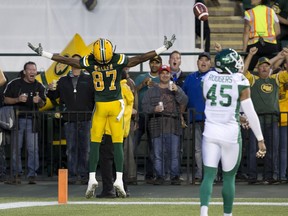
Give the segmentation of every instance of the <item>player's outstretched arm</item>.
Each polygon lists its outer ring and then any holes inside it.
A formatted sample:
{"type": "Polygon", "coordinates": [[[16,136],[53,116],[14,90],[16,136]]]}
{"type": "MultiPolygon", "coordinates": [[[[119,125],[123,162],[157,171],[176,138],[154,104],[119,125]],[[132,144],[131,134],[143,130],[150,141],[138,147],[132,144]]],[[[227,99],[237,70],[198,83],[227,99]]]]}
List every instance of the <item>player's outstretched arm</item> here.
{"type": "Polygon", "coordinates": [[[164,41],[163,46],[153,51],[150,51],[144,54],[136,56],[129,58],[129,63],[128,61],[127,67],[133,67],[152,58],[155,56],[160,54],[166,51],[171,47],[172,47],[176,39],[176,37],[174,33],[169,41],[165,35],[164,37],[164,41]]]}
{"type": "Polygon", "coordinates": [[[241,92],[240,101],[241,99],[241,107],[247,117],[249,121],[249,125],[253,132],[255,136],[258,141],[258,147],[259,149],[256,154],[256,157],[261,158],[262,158],[265,156],[266,152],[266,147],[264,141],[263,135],[262,133],[260,124],[259,119],[255,111],[252,101],[250,97],[250,89],[248,88],[241,92]]]}
{"type": "Polygon", "coordinates": [[[42,56],[60,63],[66,64],[76,68],[81,68],[79,60],[77,59],[72,58],[59,55],[60,54],[54,54],[44,51],[42,46],[40,42],[38,47],[33,46],[32,44],[28,42],[28,46],[35,52],[40,56],[42,56]]]}

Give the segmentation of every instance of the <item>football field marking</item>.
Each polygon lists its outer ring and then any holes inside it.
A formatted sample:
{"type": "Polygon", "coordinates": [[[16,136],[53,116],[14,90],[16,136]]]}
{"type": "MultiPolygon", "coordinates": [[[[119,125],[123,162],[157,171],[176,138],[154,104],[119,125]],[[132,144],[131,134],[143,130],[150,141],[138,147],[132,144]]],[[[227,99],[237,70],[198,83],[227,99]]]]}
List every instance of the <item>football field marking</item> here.
{"type": "MultiPolygon", "coordinates": [[[[200,205],[200,203],[198,202],[106,202],[80,201],[68,201],[68,205],[91,204],[102,205],[200,205]]],[[[1,203],[0,206],[0,210],[5,209],[21,208],[25,207],[46,206],[59,205],[57,201],[51,201],[49,202],[23,202],[1,203]]],[[[253,205],[258,206],[288,206],[288,203],[284,202],[234,202],[234,205],[253,206],[253,205]]],[[[223,205],[223,203],[221,202],[210,202],[209,206],[210,205],[223,205]]]]}

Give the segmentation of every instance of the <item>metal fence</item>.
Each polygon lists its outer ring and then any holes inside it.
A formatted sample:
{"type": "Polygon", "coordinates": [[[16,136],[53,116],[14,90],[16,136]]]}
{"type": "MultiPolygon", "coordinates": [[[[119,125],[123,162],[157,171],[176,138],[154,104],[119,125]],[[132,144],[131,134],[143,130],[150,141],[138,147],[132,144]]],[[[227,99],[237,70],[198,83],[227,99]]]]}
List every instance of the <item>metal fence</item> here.
{"type": "MultiPolygon", "coordinates": [[[[70,116],[86,113],[88,117],[90,113],[82,112],[58,112],[54,111],[32,112],[20,112],[16,111],[16,124],[14,128],[14,132],[18,130],[18,125],[19,115],[24,114],[26,119],[33,119],[33,127],[39,132],[37,138],[39,145],[39,168],[37,171],[38,175],[37,180],[57,179],[57,170],[60,168],[67,168],[66,144],[65,135],[63,128],[65,122],[61,116],[66,115],[69,121],[70,116]]],[[[183,129],[183,134],[181,137],[181,145],[183,148],[181,159],[181,169],[182,175],[187,183],[195,183],[194,175],[195,171],[195,119],[196,112],[192,109],[192,118],[190,118],[190,112],[185,113],[185,119],[192,119],[192,121],[187,128],[183,129]]],[[[1,167],[6,166],[7,175],[11,177],[13,176],[12,167],[12,158],[13,146],[11,142],[18,139],[17,135],[9,130],[4,130],[4,141],[5,145],[1,145],[1,154],[5,156],[3,162],[3,156],[1,167]]],[[[147,136],[144,134],[138,149],[134,155],[137,167],[137,172],[138,176],[137,181],[144,181],[145,172],[147,164],[146,160],[149,156],[149,152],[147,142],[147,136]]],[[[277,151],[279,156],[278,167],[272,172],[279,173],[283,165],[282,158],[288,154],[287,149],[287,138],[288,130],[287,125],[282,127],[277,138],[278,142],[275,146],[277,146],[277,151]],[[284,153],[282,147],[286,145],[286,149],[284,153]],[[285,135],[286,137],[286,143],[283,143],[285,135]]],[[[242,162],[239,170],[245,173],[249,172],[247,165],[247,161],[249,153],[249,147],[251,140],[249,135],[250,131],[246,130],[242,130],[243,148],[242,162]]],[[[16,154],[21,154],[21,158],[23,170],[23,178],[25,178],[27,171],[27,152],[25,146],[26,144],[24,138],[24,144],[21,152],[16,152],[16,154]]],[[[263,160],[257,160],[257,172],[262,173],[264,168],[264,164],[263,160]]],[[[280,122],[285,118],[287,123],[288,113],[282,113],[281,118],[277,124],[281,126],[280,122]]],[[[266,136],[267,130],[263,129],[264,136],[266,136]]],[[[268,129],[270,123],[264,122],[268,129]]],[[[275,135],[272,131],[271,135],[273,140],[275,135]]],[[[15,163],[19,163],[18,158],[15,163]]],[[[279,175],[275,178],[280,179],[279,175]]],[[[272,114],[264,114],[268,116],[272,114]]]]}

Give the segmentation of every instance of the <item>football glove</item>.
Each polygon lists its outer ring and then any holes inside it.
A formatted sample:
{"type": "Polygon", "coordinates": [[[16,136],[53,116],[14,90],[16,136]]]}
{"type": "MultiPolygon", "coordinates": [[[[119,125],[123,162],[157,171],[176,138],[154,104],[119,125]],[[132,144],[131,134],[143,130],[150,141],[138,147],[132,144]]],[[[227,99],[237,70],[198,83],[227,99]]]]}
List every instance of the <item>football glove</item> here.
{"type": "Polygon", "coordinates": [[[37,47],[37,48],[33,46],[30,42],[28,42],[28,46],[35,52],[40,56],[42,56],[43,50],[42,45],[41,47],[41,43],[39,43],[39,47],[37,47]]]}
{"type": "Polygon", "coordinates": [[[40,56],[46,57],[47,58],[52,59],[53,54],[48,52],[45,52],[42,47],[40,42],[39,45],[37,48],[33,46],[30,42],[28,42],[28,46],[35,52],[40,56]]]}
{"type": "Polygon", "coordinates": [[[176,38],[175,34],[173,34],[169,42],[167,39],[167,36],[164,36],[164,46],[165,46],[167,50],[171,47],[172,47],[173,43],[175,42],[176,38]]]}

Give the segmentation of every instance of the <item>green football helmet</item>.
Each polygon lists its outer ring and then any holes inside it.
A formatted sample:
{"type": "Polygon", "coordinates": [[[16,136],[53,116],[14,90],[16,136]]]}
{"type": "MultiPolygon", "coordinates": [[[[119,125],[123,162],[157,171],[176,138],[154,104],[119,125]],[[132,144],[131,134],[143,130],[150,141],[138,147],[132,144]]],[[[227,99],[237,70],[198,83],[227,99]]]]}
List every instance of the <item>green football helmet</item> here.
{"type": "Polygon", "coordinates": [[[244,68],[244,65],[242,57],[233,49],[229,48],[230,49],[224,49],[215,55],[215,67],[216,71],[221,73],[226,72],[230,73],[230,74],[234,73],[238,73],[238,72],[242,73],[244,68]]]}

